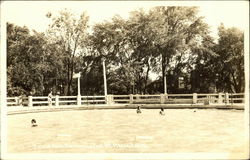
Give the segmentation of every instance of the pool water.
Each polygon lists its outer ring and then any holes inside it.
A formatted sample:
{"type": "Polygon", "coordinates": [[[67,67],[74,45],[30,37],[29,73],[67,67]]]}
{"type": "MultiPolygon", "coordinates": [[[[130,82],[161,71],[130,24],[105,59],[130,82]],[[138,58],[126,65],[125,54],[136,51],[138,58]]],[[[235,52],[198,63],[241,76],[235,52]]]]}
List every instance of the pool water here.
{"type": "Polygon", "coordinates": [[[160,110],[152,109],[142,109],[142,114],[136,114],[136,110],[130,109],[115,109],[113,110],[90,110],[72,111],[50,112],[45,112],[24,114],[8,115],[8,129],[7,133],[8,137],[7,141],[8,145],[7,150],[11,153],[31,152],[34,153],[96,153],[106,152],[123,153],[144,153],[148,152],[152,153],[187,152],[242,152],[244,148],[244,111],[236,110],[197,109],[173,109],[165,110],[165,116],[158,115],[160,110]],[[38,127],[31,127],[31,119],[36,119],[38,127]]]}

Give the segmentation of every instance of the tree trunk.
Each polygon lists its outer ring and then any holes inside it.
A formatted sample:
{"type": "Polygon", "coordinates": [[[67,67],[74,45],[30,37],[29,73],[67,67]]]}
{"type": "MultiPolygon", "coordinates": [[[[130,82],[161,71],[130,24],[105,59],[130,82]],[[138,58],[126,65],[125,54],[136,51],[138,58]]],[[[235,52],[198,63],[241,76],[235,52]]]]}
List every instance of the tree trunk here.
{"type": "Polygon", "coordinates": [[[150,69],[150,65],[151,64],[147,63],[148,68],[146,74],[144,85],[144,94],[146,94],[147,86],[148,77],[150,69]]]}
{"type": "Polygon", "coordinates": [[[237,92],[240,93],[244,92],[244,84],[243,86],[244,82],[244,80],[245,74],[244,76],[244,71],[240,70],[240,66],[239,69],[238,69],[240,73],[239,74],[237,78],[238,82],[238,88],[237,92]]]}

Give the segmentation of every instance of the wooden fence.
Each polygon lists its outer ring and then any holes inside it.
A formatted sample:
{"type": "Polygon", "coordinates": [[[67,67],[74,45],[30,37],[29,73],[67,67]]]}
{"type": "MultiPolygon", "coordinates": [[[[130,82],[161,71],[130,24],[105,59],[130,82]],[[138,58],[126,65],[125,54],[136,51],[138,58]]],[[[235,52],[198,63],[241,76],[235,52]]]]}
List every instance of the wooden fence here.
{"type": "Polygon", "coordinates": [[[97,96],[55,96],[50,100],[47,96],[35,97],[30,96],[26,97],[7,97],[7,105],[10,106],[36,107],[43,106],[67,106],[71,105],[78,106],[94,105],[105,104],[109,105],[120,104],[202,104],[207,105],[214,104],[218,104],[222,105],[223,104],[227,105],[242,104],[244,103],[244,93],[232,93],[234,94],[226,93],[202,94],[192,93],[194,94],[171,94],[149,95],[117,95],[97,96]]]}

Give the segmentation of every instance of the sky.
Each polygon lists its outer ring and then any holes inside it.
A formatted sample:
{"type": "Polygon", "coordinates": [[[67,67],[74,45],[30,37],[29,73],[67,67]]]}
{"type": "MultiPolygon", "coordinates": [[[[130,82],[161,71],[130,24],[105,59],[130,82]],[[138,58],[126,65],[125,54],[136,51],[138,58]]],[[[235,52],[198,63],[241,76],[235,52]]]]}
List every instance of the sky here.
{"type": "Polygon", "coordinates": [[[109,20],[116,14],[118,14],[124,18],[128,18],[129,12],[141,8],[147,10],[152,7],[157,6],[175,6],[179,5],[184,6],[200,6],[200,15],[205,17],[205,22],[208,23],[211,28],[211,35],[216,37],[217,31],[218,26],[222,23],[227,27],[236,27],[245,30],[249,25],[249,13],[248,9],[249,4],[248,1],[98,1],[100,2],[94,1],[37,1],[25,1],[21,2],[13,1],[6,1],[2,2],[1,6],[3,17],[5,21],[13,23],[20,26],[26,26],[30,29],[33,29],[40,32],[44,32],[48,25],[52,22],[45,16],[49,11],[53,14],[58,14],[58,10],[59,11],[66,8],[75,14],[78,15],[84,11],[86,11],[89,16],[89,24],[92,25],[96,23],[101,22],[105,20],[109,20]]]}

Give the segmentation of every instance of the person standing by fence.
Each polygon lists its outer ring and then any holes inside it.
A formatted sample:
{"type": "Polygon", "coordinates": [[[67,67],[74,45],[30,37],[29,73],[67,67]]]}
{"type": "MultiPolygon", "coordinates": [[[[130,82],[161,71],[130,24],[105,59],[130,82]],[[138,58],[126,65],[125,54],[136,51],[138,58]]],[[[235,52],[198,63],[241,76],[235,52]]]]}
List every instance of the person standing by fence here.
{"type": "Polygon", "coordinates": [[[21,94],[18,98],[18,104],[19,106],[23,106],[23,95],[21,94]]]}
{"type": "Polygon", "coordinates": [[[50,93],[48,95],[48,105],[51,106],[52,106],[52,100],[53,94],[52,96],[52,91],[50,91],[50,93]]]}

